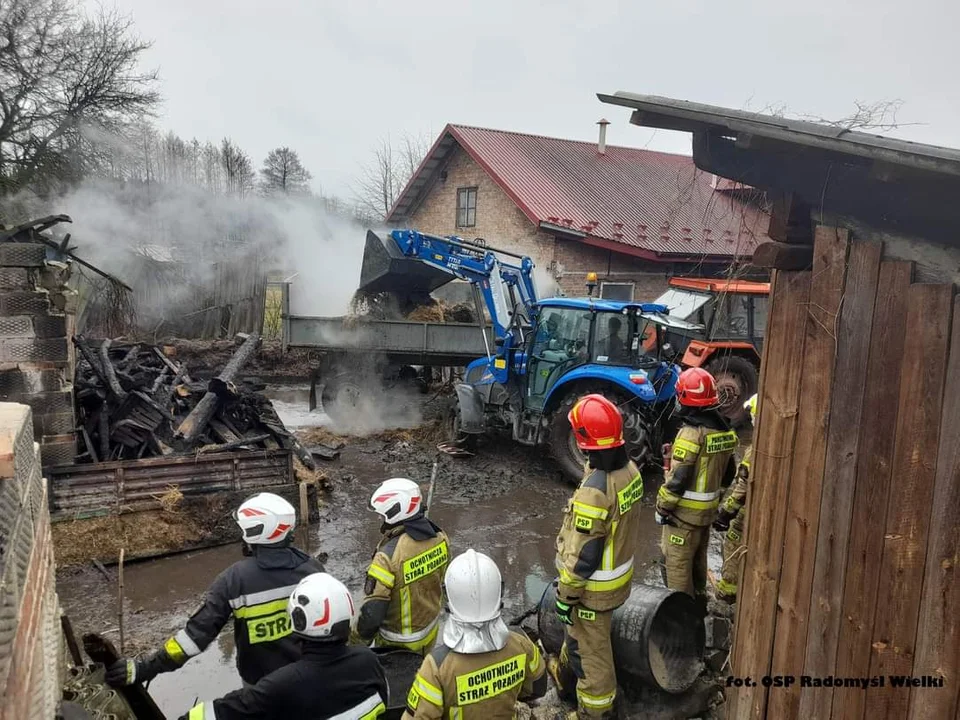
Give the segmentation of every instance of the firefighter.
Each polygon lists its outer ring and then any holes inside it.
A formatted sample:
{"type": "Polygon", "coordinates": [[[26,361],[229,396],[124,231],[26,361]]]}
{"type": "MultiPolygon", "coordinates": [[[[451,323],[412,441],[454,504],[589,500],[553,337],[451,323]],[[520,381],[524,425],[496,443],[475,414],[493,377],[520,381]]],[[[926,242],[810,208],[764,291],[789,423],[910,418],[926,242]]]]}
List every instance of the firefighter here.
{"type": "Polygon", "coordinates": [[[252,686],[233,691],[218,699],[195,706],[178,720],[246,720],[266,718],[296,718],[300,720],[321,720],[334,717],[346,720],[374,720],[385,713],[388,700],[388,688],[384,672],[375,654],[368,648],[347,645],[351,623],[355,616],[354,603],[348,590],[340,581],[325,573],[315,573],[304,578],[296,587],[286,602],[286,610],[294,635],[302,646],[301,658],[271,673],[252,686]]]}
{"type": "Polygon", "coordinates": [[[710,527],[716,518],[722,486],[731,482],[736,472],[735,450],[738,444],[737,435],[717,409],[718,398],[714,376],[701,368],[689,368],[680,374],[676,387],[676,412],[683,423],[673,444],[672,459],[666,480],[659,490],[656,503],[656,520],[662,527],[661,548],[664,558],[667,588],[687,593],[696,599],[702,612],[706,612],[707,553],[710,527]]]}
{"type": "Polygon", "coordinates": [[[246,557],[221,572],[207,591],[204,600],[182,629],[149,657],[142,659],[120,658],[107,669],[106,682],[115,687],[149,681],[160,673],[178,670],[191,658],[201,653],[217,637],[232,615],[237,653],[237,667],[243,683],[253,685],[266,675],[301,657],[299,645],[294,639],[286,611],[286,600],[302,578],[324,569],[320,562],[290,545],[296,522],[294,507],[283,498],[271,493],[260,493],[243,502],[233,516],[243,534],[243,550],[246,557]]]}
{"type": "Polygon", "coordinates": [[[510,631],[501,616],[503,583],[497,564],[487,556],[471,549],[451,560],[445,579],[447,610],[441,641],[425,658],[407,696],[406,720],[439,720],[452,717],[461,720],[509,718],[514,716],[517,699],[534,699],[543,696],[547,688],[545,668],[536,645],[524,634],[510,631]]]}
{"type": "Polygon", "coordinates": [[[612,717],[617,688],[611,641],[612,612],[629,598],[640,522],[640,503],[643,493],[643,483],[639,470],[626,454],[621,415],[616,405],[602,395],[590,394],[579,399],[568,415],[578,446],[587,456],[584,478],[567,506],[556,542],[558,572],[556,614],[565,626],[565,637],[559,660],[551,659],[549,668],[564,696],[569,697],[575,684],[578,710],[573,716],[581,718],[612,717]]]}
{"type": "Polygon", "coordinates": [[[381,532],[383,536],[369,566],[364,590],[365,596],[356,626],[356,639],[379,646],[394,646],[425,654],[436,639],[442,599],[442,583],[449,560],[447,535],[425,515],[420,488],[415,482],[404,478],[392,478],[382,483],[370,498],[370,508],[382,517],[381,532]]]}
{"type": "MultiPolygon", "coordinates": [[[[717,518],[713,524],[714,529],[725,533],[721,577],[716,586],[717,598],[733,604],[736,600],[738,583],[743,553],[743,534],[747,516],[747,509],[745,505],[752,458],[752,446],[747,448],[739,466],[737,476],[726,499],[722,502],[717,518]]],[[[744,408],[749,411],[752,422],[755,428],[758,395],[754,395],[744,403],[744,408]]]]}

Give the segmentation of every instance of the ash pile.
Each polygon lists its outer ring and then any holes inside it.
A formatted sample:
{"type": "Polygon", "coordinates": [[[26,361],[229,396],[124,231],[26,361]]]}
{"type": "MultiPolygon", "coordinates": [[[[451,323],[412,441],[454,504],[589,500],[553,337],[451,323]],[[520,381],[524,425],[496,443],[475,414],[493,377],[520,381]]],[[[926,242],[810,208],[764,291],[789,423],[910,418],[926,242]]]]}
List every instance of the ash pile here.
{"type": "Polygon", "coordinates": [[[311,470],[317,468],[313,458],[284,426],[268,398],[259,392],[265,386],[240,379],[239,372],[254,355],[260,343],[260,335],[237,335],[242,341],[237,351],[218,375],[207,382],[192,380],[185,366],[165,354],[161,348],[150,344],[88,339],[80,336],[74,338],[78,356],[75,384],[80,452],[75,461],[92,463],[182,454],[209,453],[241,449],[292,449],[311,470]]]}

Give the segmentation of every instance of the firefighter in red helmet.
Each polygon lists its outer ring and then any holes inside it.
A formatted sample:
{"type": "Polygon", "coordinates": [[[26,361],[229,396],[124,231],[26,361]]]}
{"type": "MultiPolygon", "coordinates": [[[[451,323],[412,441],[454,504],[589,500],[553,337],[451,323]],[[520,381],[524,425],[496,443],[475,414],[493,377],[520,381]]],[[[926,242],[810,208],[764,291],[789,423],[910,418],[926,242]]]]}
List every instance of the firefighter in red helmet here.
{"type": "Polygon", "coordinates": [[[697,599],[702,611],[706,611],[707,553],[710,527],[716,518],[723,486],[734,478],[737,468],[735,453],[738,444],[737,434],[718,410],[718,397],[714,377],[703,368],[689,368],[680,374],[676,388],[676,411],[683,423],[673,444],[671,465],[664,483],[659,490],[656,503],[656,520],[662,527],[661,549],[664,557],[667,587],[687,593],[697,599]]]}
{"type": "Polygon", "coordinates": [[[602,395],[590,394],[579,399],[568,415],[578,446],[587,456],[584,478],[565,509],[562,526],[556,541],[558,571],[556,613],[565,626],[565,638],[559,660],[552,658],[548,666],[563,695],[570,698],[575,690],[579,718],[611,718],[617,689],[611,642],[611,622],[613,611],[629,598],[640,520],[640,503],[643,493],[643,482],[637,466],[628,458],[624,444],[622,417],[616,405],[602,395]]]}

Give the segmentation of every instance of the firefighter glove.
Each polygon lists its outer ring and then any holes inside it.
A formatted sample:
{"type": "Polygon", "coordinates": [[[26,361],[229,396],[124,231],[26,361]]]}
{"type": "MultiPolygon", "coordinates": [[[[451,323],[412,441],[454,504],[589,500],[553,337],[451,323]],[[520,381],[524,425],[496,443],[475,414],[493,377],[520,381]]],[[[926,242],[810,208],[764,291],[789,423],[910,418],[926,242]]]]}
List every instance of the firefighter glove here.
{"type": "Polygon", "coordinates": [[[564,602],[557,598],[555,611],[558,619],[564,624],[573,626],[572,616],[573,606],[564,602]]]}
{"type": "Polygon", "coordinates": [[[131,685],[141,679],[138,675],[137,662],[131,659],[125,658],[120,658],[114,662],[106,669],[105,678],[107,684],[113,687],[122,687],[131,685]]]}
{"type": "Polygon", "coordinates": [[[656,523],[659,525],[663,525],[676,526],[676,522],[670,514],[662,511],[658,508],[656,512],[656,523]]]}
{"type": "Polygon", "coordinates": [[[718,531],[723,532],[728,531],[731,521],[735,515],[735,513],[731,513],[724,508],[721,508],[713,524],[713,528],[718,531]]]}

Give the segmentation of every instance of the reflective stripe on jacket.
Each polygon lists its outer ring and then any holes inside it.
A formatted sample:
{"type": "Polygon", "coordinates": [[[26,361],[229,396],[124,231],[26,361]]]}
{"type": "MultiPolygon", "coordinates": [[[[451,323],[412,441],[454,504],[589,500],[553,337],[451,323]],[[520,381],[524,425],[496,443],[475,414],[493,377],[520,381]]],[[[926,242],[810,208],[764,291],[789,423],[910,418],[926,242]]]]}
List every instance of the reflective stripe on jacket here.
{"type": "Polygon", "coordinates": [[[281,548],[257,547],[254,555],[231,565],[218,576],[207,591],[200,607],[192,614],[184,628],[164,643],[164,650],[177,667],[202,652],[217,637],[232,615],[234,622],[234,636],[237,650],[236,661],[239,674],[245,683],[254,684],[264,676],[300,657],[299,644],[291,637],[292,627],[286,611],[287,600],[301,579],[310,574],[323,571],[323,564],[293,547],[281,548]]]}
{"type": "Polygon", "coordinates": [[[426,656],[408,694],[406,711],[403,717],[409,720],[438,720],[445,718],[464,720],[490,720],[513,717],[517,699],[541,696],[546,689],[545,664],[535,644],[521,633],[511,632],[504,647],[497,651],[475,654],[457,653],[442,644],[426,656]]]}
{"type": "Polygon", "coordinates": [[[735,472],[734,454],[738,444],[737,433],[730,429],[726,422],[717,414],[715,418],[711,415],[708,419],[715,422],[718,428],[701,425],[685,424],[680,430],[673,445],[673,456],[670,470],[664,483],[658,491],[657,508],[692,526],[705,526],[711,524],[716,516],[725,477],[732,479],[735,472]]]}
{"type": "Polygon", "coordinates": [[[392,529],[382,540],[368,569],[364,603],[381,601],[388,602],[385,613],[374,638],[374,644],[403,647],[417,652],[433,644],[438,631],[442,597],[442,584],[450,557],[447,535],[426,518],[420,518],[412,523],[392,529]]]}
{"type": "Polygon", "coordinates": [[[588,468],[583,480],[567,506],[556,542],[557,551],[556,566],[560,576],[559,596],[566,601],[578,601],[586,607],[596,610],[608,610],[620,606],[629,595],[640,521],[639,505],[643,495],[643,480],[635,464],[631,460],[626,466],[608,473],[588,468]]]}
{"type": "Polygon", "coordinates": [[[219,699],[199,705],[189,712],[188,720],[249,720],[253,718],[288,718],[300,720],[374,720],[385,713],[388,699],[388,689],[384,673],[376,656],[369,648],[312,642],[307,640],[301,659],[270,674],[255,684],[230,693],[219,699]]]}

